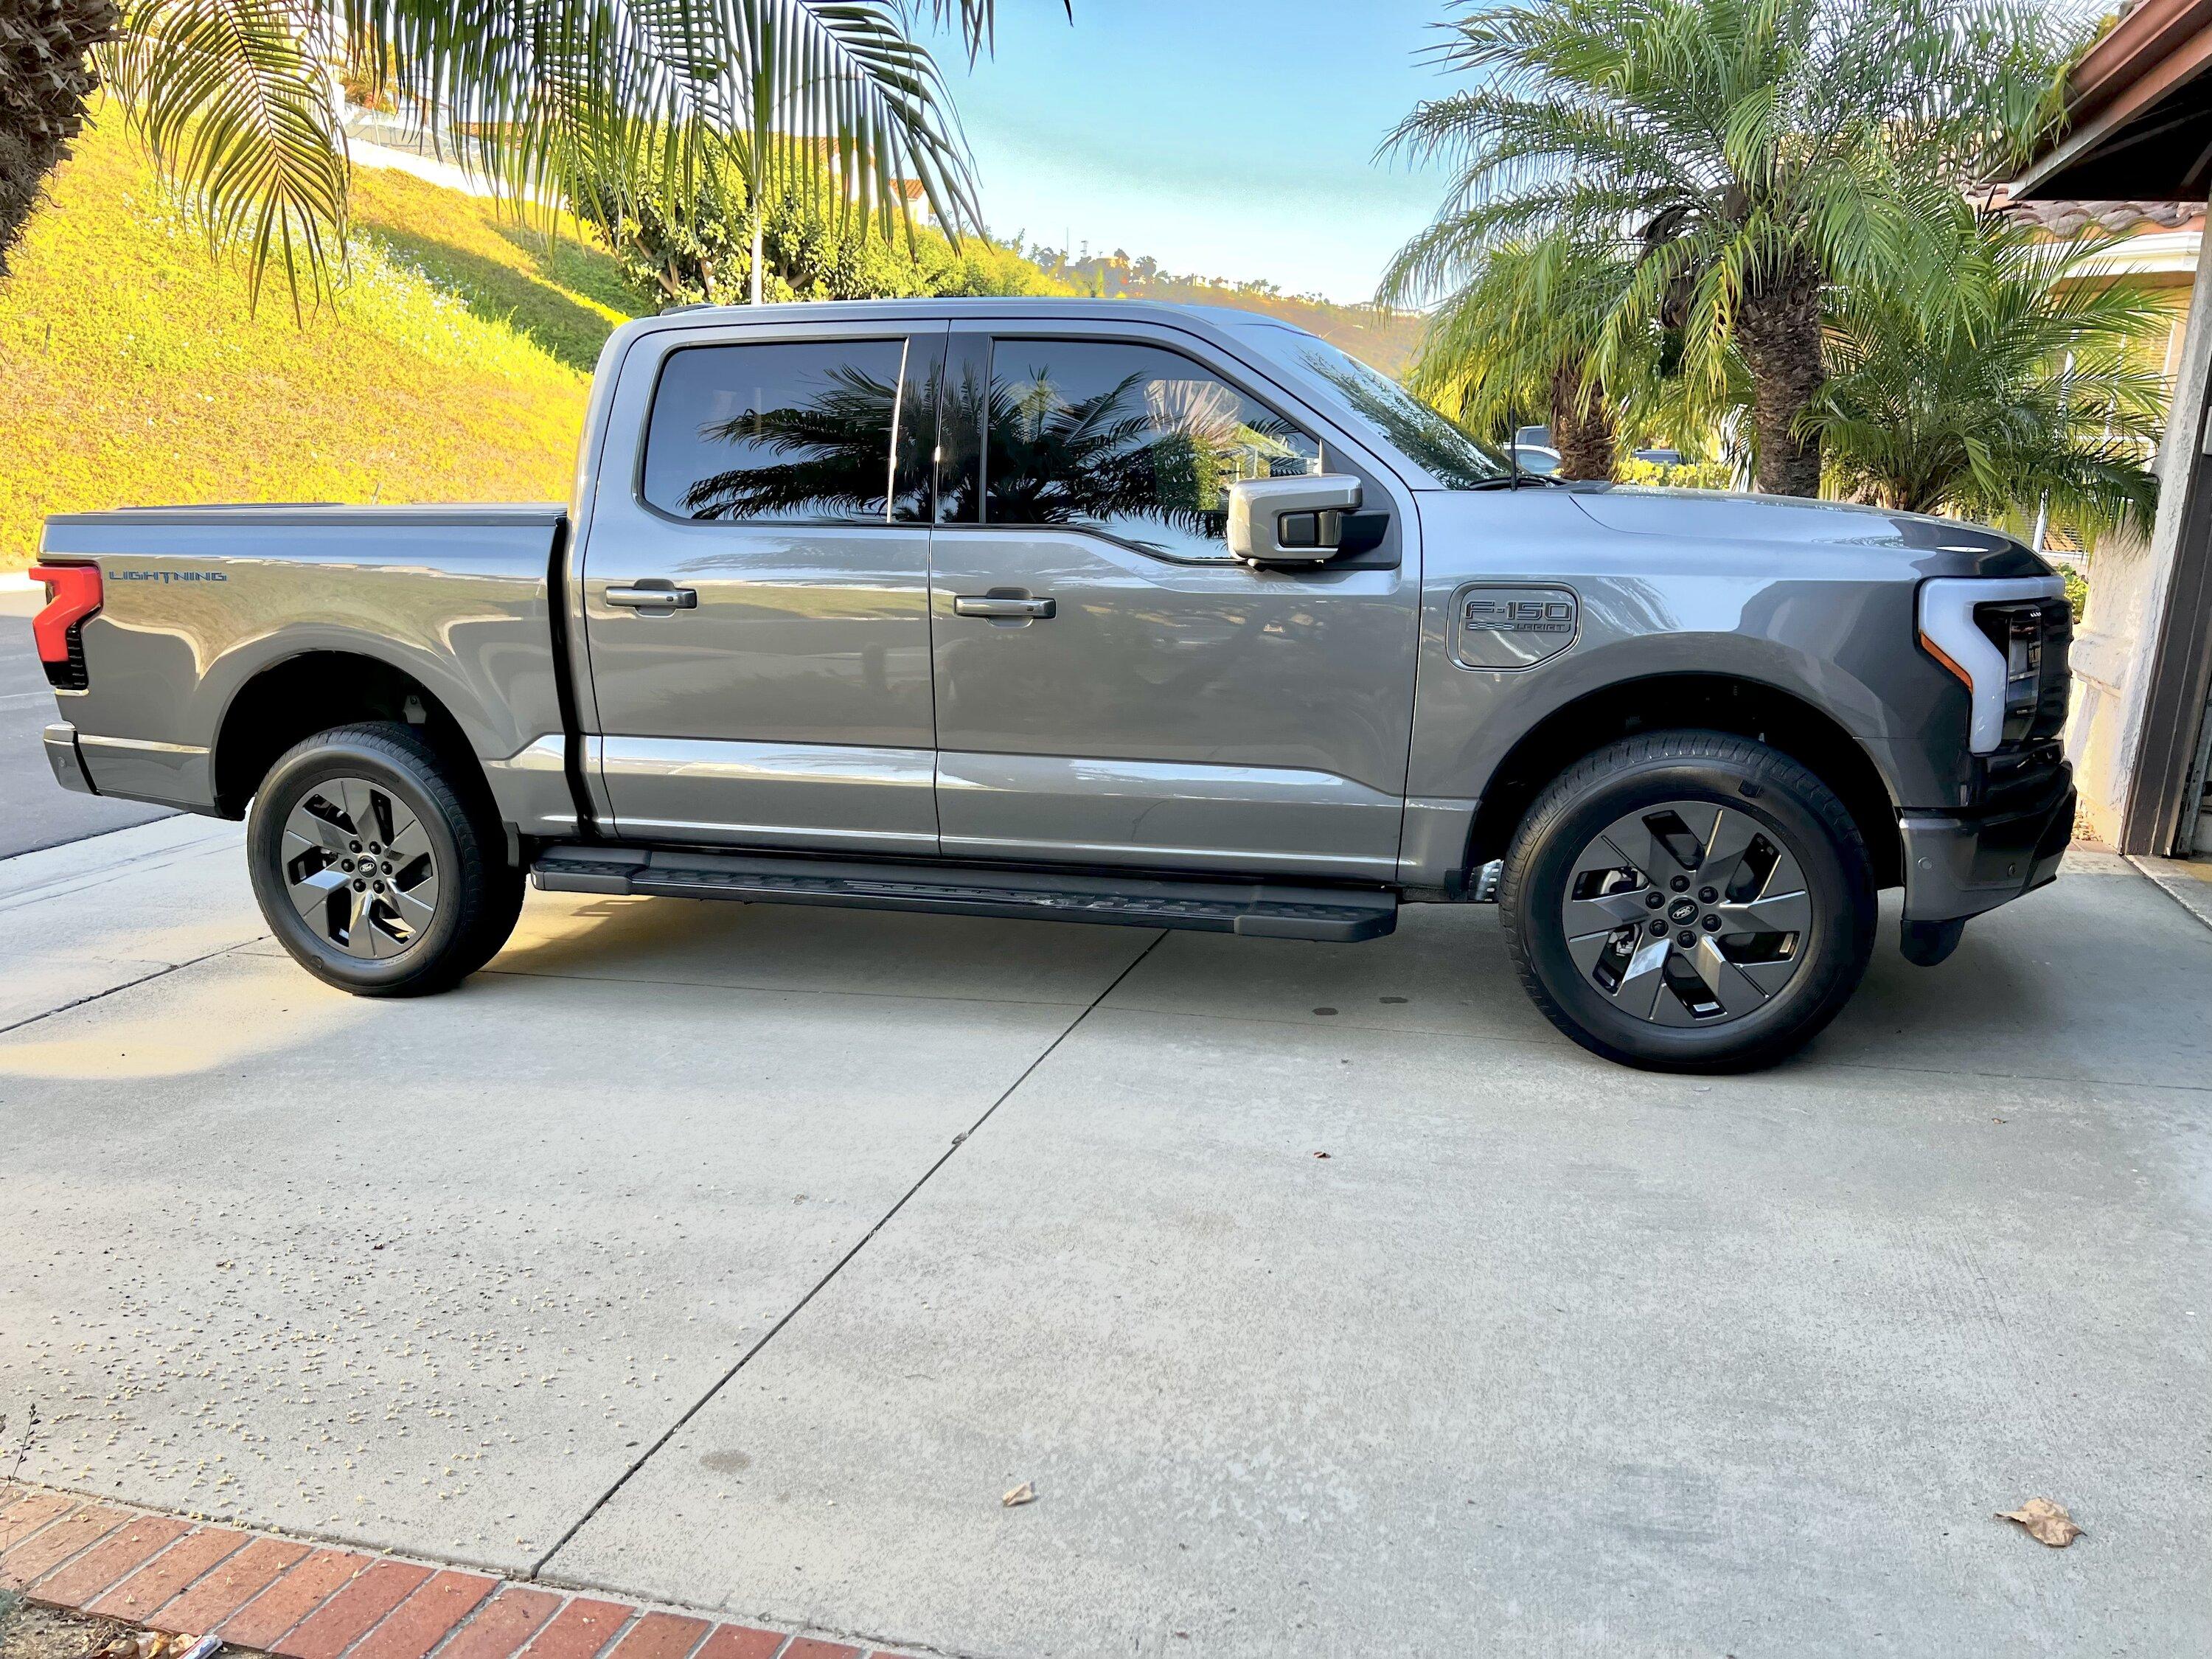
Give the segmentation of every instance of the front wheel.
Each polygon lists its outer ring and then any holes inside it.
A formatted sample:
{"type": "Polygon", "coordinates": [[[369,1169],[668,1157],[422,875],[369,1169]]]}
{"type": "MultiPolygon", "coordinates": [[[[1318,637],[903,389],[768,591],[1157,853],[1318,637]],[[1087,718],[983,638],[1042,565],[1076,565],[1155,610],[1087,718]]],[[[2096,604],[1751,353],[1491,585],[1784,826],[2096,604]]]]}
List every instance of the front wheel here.
{"type": "Polygon", "coordinates": [[[311,974],[358,995],[419,995],[446,989],[489,961],[513,929],[520,907],[522,874],[505,863],[498,824],[447,759],[406,726],[379,722],[337,728],[312,736],[278,758],[258,791],[248,819],[247,855],[257,899],[280,945],[311,974]]]}
{"type": "Polygon", "coordinates": [[[1531,807],[1505,858],[1499,893],[1513,962],[1532,1000],[1565,1033],[1599,1054],[1645,1068],[1692,1072],[1743,1070],[1770,1064],[1798,1048],[1832,1019],[1856,988],[1871,953],[1875,923],[1875,881],[1863,838],[1839,798],[1802,765],[1760,743],[1717,732],[1682,730],[1625,739],[1584,758],[1556,780],[1531,807]]]}

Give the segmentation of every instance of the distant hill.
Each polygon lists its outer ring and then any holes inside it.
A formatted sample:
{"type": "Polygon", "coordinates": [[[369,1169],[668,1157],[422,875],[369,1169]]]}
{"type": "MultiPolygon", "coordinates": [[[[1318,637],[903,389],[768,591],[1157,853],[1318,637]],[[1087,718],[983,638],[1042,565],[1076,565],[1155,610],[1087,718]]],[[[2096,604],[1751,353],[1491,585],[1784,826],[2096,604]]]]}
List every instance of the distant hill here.
{"type": "Polygon", "coordinates": [[[1316,295],[1286,295],[1273,283],[1166,272],[1153,259],[1118,251],[1105,255],[1073,254],[1068,251],[1037,245],[1025,250],[1028,258],[1045,274],[1085,295],[1237,307],[1271,315],[1313,332],[1394,378],[1403,373],[1421,343],[1428,321],[1420,314],[1335,303],[1316,295]]]}

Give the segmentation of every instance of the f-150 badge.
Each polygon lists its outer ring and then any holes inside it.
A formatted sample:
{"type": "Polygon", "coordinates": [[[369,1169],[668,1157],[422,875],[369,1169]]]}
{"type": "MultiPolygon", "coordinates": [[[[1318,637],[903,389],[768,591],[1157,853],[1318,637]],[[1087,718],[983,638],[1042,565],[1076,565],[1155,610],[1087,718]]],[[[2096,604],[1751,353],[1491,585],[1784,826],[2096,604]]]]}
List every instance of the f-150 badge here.
{"type": "Polygon", "coordinates": [[[1514,670],[1528,668],[1565,649],[1573,642],[1579,625],[1579,603],[1572,590],[1559,587],[1500,586],[1464,589],[1456,593],[1453,654],[1461,665],[1472,669],[1514,670]]]}

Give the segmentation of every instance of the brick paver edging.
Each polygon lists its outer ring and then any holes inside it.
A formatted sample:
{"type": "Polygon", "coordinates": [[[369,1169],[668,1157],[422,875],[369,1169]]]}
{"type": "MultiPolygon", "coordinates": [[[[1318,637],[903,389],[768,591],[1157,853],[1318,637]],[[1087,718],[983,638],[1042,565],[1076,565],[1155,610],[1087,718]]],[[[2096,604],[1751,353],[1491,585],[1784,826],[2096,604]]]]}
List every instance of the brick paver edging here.
{"type": "Polygon", "coordinates": [[[838,1641],[727,1623],[674,1609],[649,1607],[466,1571],[177,1518],[0,1480],[0,1589],[20,1591],[30,1600],[179,1634],[216,1633],[234,1645],[300,1659],[858,1659],[867,1650],[838,1641]]]}

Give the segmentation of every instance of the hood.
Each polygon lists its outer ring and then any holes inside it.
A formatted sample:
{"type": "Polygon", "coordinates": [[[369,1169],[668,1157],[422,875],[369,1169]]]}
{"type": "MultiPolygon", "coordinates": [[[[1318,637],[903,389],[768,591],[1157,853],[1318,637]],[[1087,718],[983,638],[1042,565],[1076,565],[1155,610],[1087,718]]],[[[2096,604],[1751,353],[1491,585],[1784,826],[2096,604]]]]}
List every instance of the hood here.
{"type": "Polygon", "coordinates": [[[1577,483],[1563,487],[1583,514],[1608,531],[1704,543],[1807,544],[1827,546],[1893,549],[1921,564],[1929,573],[2001,577],[2049,575],[2051,568],[2019,541],[1986,527],[1931,515],[1794,497],[1639,486],[1577,483]]]}

